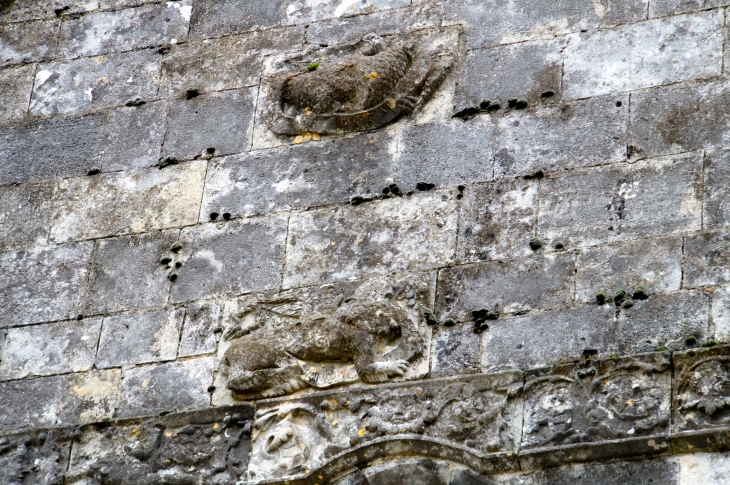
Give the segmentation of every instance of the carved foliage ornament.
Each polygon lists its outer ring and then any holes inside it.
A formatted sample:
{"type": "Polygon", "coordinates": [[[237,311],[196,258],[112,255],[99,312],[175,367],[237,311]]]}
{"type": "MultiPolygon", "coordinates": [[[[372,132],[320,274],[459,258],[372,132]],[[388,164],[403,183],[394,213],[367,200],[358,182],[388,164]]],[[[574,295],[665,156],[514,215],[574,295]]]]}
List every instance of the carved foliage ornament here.
{"type": "Polygon", "coordinates": [[[272,132],[284,135],[298,135],[307,133],[330,134],[363,131],[379,128],[403,116],[409,115],[426,104],[443,81],[454,63],[454,48],[445,46],[436,33],[425,32],[387,38],[370,33],[357,42],[343,46],[321,49],[288,59],[282,63],[281,71],[274,78],[267,119],[272,132]]]}

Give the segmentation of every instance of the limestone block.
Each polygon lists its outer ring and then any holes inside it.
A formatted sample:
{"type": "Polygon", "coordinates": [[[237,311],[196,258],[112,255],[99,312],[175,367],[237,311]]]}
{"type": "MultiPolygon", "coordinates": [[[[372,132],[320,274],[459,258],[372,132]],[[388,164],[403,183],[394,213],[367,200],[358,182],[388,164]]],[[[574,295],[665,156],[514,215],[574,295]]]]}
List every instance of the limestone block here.
{"type": "Polygon", "coordinates": [[[79,424],[109,420],[114,414],[115,410],[118,406],[121,393],[121,385],[122,371],[118,369],[109,369],[107,370],[94,370],[90,372],[71,374],[67,376],[62,385],[58,409],[58,424],[79,424]]]}
{"type": "Polygon", "coordinates": [[[30,376],[40,376],[90,370],[94,363],[101,325],[101,318],[78,320],[8,329],[2,352],[2,365],[0,369],[0,379],[18,379],[30,376]]]}
{"type": "Polygon", "coordinates": [[[195,223],[198,217],[206,167],[206,162],[198,161],[169,167],[159,170],[155,168],[105,174],[90,177],[72,178],[60,181],[55,195],[56,205],[51,237],[56,242],[149,231],[195,223]]]}
{"type": "Polygon", "coordinates": [[[533,110],[515,110],[497,117],[495,131],[495,178],[518,175],[532,174],[540,170],[549,172],[624,160],[626,156],[626,135],[628,120],[628,95],[601,97],[558,105],[542,105],[533,110]]]}
{"type": "Polygon", "coordinates": [[[46,60],[55,53],[56,39],[60,23],[57,19],[48,21],[13,23],[4,25],[0,34],[0,66],[5,66],[46,60]]]}
{"type": "MultiPolygon", "coordinates": [[[[618,328],[617,335],[618,347],[621,352],[644,352],[667,346],[673,349],[684,349],[686,338],[692,335],[699,342],[704,342],[708,336],[708,322],[710,310],[709,295],[700,291],[684,291],[671,294],[652,295],[646,300],[634,302],[634,306],[630,308],[621,308],[618,318],[618,328]]],[[[613,304],[605,305],[615,308],[613,304]]]]}
{"type": "Polygon", "coordinates": [[[184,316],[184,308],[175,310],[161,310],[149,312],[106,317],[104,321],[100,339],[96,365],[100,368],[118,367],[124,365],[137,364],[172,360],[176,359],[180,331],[184,316]]]}
{"type": "Polygon", "coordinates": [[[571,35],[565,52],[564,71],[565,99],[584,98],[670,84],[688,80],[709,78],[719,75],[722,69],[722,53],[724,17],[721,11],[710,11],[688,16],[672,17],[623,26],[613,29],[584,34],[571,35]]]}
{"type": "Polygon", "coordinates": [[[528,256],[532,252],[529,243],[536,231],[538,203],[538,181],[509,178],[504,178],[489,184],[467,186],[461,208],[459,232],[458,261],[463,263],[528,256]]]}
{"type": "Polygon", "coordinates": [[[506,4],[495,0],[456,0],[445,2],[444,9],[445,22],[452,23],[462,22],[468,26],[467,46],[472,49],[498,44],[506,44],[538,39],[549,39],[558,35],[645,19],[647,10],[646,1],[636,0],[621,0],[608,5],[564,0],[536,4],[528,0],[514,0],[506,4]]]}
{"type": "Polygon", "coordinates": [[[730,283],[730,245],[730,233],[722,232],[715,233],[701,233],[685,237],[684,286],[688,288],[722,285],[730,283]]]}
{"type": "Polygon", "coordinates": [[[104,139],[104,150],[100,167],[103,172],[130,170],[152,167],[159,162],[167,112],[167,103],[163,101],[141,105],[137,107],[124,107],[111,111],[106,127],[104,139]]]}
{"type": "Polygon", "coordinates": [[[711,316],[714,327],[714,341],[726,343],[730,341],[730,289],[726,286],[715,290],[712,295],[712,311],[711,316]]]}
{"type": "Polygon", "coordinates": [[[455,193],[446,191],[424,193],[405,198],[395,198],[352,206],[341,206],[308,211],[292,215],[290,219],[284,279],[284,287],[287,288],[361,277],[370,274],[386,274],[392,271],[419,271],[441,266],[454,259],[456,246],[457,210],[455,193]]]}
{"type": "Polygon", "coordinates": [[[665,293],[679,290],[682,282],[682,239],[678,237],[668,238],[644,239],[582,250],[578,253],[576,283],[576,300],[584,302],[596,302],[596,294],[603,293],[608,297],[614,296],[615,292],[623,288],[630,296],[638,285],[645,286],[646,293],[665,293]]]}
{"type": "Polygon", "coordinates": [[[63,477],[70,453],[71,439],[71,433],[65,429],[10,435],[0,438],[0,482],[7,485],[21,485],[28,483],[58,484],[63,482],[63,477]]]}
{"type": "Polygon", "coordinates": [[[193,303],[187,307],[178,354],[181,357],[185,357],[212,353],[216,351],[217,344],[216,333],[220,324],[220,318],[222,307],[220,302],[193,303]]]}
{"type": "Polygon", "coordinates": [[[640,158],[730,145],[730,115],[725,108],[730,104],[730,84],[726,81],[678,85],[633,94],[631,101],[631,124],[630,151],[635,158],[640,158]]]}
{"type": "Polygon", "coordinates": [[[23,183],[29,180],[42,180],[60,177],[69,177],[86,174],[90,169],[98,165],[101,151],[104,126],[103,115],[91,115],[77,118],[63,117],[5,126],[0,133],[0,185],[23,183]]]}
{"type": "Polygon", "coordinates": [[[705,174],[703,216],[703,229],[724,229],[730,226],[730,149],[719,149],[706,152],[704,172],[705,174]]]}
{"type": "Polygon", "coordinates": [[[191,99],[178,99],[169,101],[169,115],[163,150],[163,157],[173,156],[179,159],[191,159],[199,155],[226,155],[246,151],[250,147],[254,110],[257,88],[244,88],[244,89],[198,96],[191,99]]]}
{"type": "Polygon", "coordinates": [[[530,107],[541,100],[542,93],[552,91],[558,100],[561,95],[562,63],[562,51],[567,43],[563,38],[547,41],[527,42],[469,51],[461,68],[456,94],[456,112],[471,106],[477,106],[486,99],[499,101],[505,109],[508,105],[508,99],[514,97],[527,100],[530,107]]]}
{"type": "Polygon", "coordinates": [[[444,326],[440,327],[434,337],[433,352],[432,377],[441,377],[476,373],[480,372],[480,336],[467,324],[459,324],[454,326],[444,326]]]}
{"type": "Polygon", "coordinates": [[[261,31],[202,41],[196,41],[173,47],[162,63],[161,93],[165,96],[174,96],[193,89],[203,93],[253,86],[259,83],[265,57],[274,53],[300,48],[304,41],[304,30],[300,28],[281,29],[261,31]]]}
{"type": "Polygon", "coordinates": [[[615,319],[615,309],[605,306],[590,305],[582,307],[556,311],[550,311],[497,319],[489,323],[489,328],[481,334],[481,366],[485,370],[508,367],[524,369],[580,359],[586,349],[594,349],[605,356],[616,349],[615,337],[617,325],[615,319]]]}
{"type": "Polygon", "coordinates": [[[116,52],[127,51],[167,44],[173,44],[186,41],[193,0],[184,0],[106,12],[96,12],[63,22],[58,41],[58,57],[65,58],[96,56],[116,52]]]}
{"type": "Polygon", "coordinates": [[[724,6],[730,4],[725,0],[662,0],[660,1],[654,0],[649,2],[649,18],[663,17],[712,9],[718,7],[724,6]]]}
{"type": "Polygon", "coordinates": [[[118,417],[144,416],[172,410],[200,409],[209,407],[210,398],[208,388],[213,383],[213,376],[214,358],[210,357],[169,363],[132,368],[125,371],[122,386],[122,398],[118,413],[118,417]]]}
{"type": "Polygon", "coordinates": [[[93,247],[93,242],[68,244],[51,248],[41,248],[24,251],[0,254],[0,273],[3,277],[0,281],[0,328],[40,322],[66,319],[75,317],[80,308],[81,298],[88,276],[88,265],[93,247]]]}
{"type": "Polygon", "coordinates": [[[200,225],[182,230],[180,240],[183,246],[178,261],[183,264],[177,272],[178,277],[171,288],[171,300],[175,302],[191,301],[213,296],[228,295],[239,295],[243,293],[276,289],[280,288],[287,229],[286,218],[272,217],[263,217],[250,219],[200,225]]]}
{"type": "MultiPolygon", "coordinates": [[[[679,465],[675,459],[658,460],[621,461],[614,463],[602,463],[578,464],[568,467],[550,468],[539,470],[531,474],[534,485],[579,485],[590,481],[602,485],[626,485],[634,483],[660,483],[664,485],[681,485],[678,481],[679,471],[679,465]]],[[[509,485],[513,485],[510,481],[509,485]]]]}
{"type": "Polygon", "coordinates": [[[52,197],[55,187],[55,182],[30,183],[8,186],[0,188],[0,251],[16,250],[46,245],[52,216],[52,197]]]}
{"type": "Polygon", "coordinates": [[[402,190],[407,191],[413,190],[421,182],[442,187],[451,187],[472,182],[492,181],[494,164],[493,149],[493,121],[485,116],[464,122],[460,120],[450,120],[444,123],[436,123],[419,126],[411,126],[403,127],[400,138],[396,180],[402,190]]]}
{"type": "Polygon", "coordinates": [[[16,0],[13,6],[2,15],[0,15],[0,23],[11,22],[16,22],[25,20],[38,19],[54,18],[59,15],[68,15],[92,11],[98,9],[98,0],[16,0]]]}
{"type": "Polygon", "coordinates": [[[0,122],[26,117],[36,67],[35,63],[23,66],[0,69],[0,98],[4,101],[0,107],[0,122]]]}
{"type": "Polygon", "coordinates": [[[568,247],[591,246],[609,242],[694,231],[701,228],[702,196],[702,153],[697,152],[643,161],[632,164],[620,164],[571,172],[542,180],[538,235],[550,241],[561,241],[568,247]]]}
{"type": "Polygon", "coordinates": [[[53,376],[0,382],[0,393],[3,397],[3,404],[0,408],[0,430],[5,433],[15,430],[28,429],[35,429],[53,426],[57,421],[62,388],[67,378],[66,376],[53,376]]]}
{"type": "Polygon", "coordinates": [[[162,258],[174,256],[169,247],[178,239],[178,230],[172,230],[118,238],[104,239],[97,242],[90,272],[89,285],[85,298],[83,313],[89,314],[107,313],[128,310],[163,306],[166,302],[170,283],[168,279],[168,269],[172,264],[161,264],[162,258]]]}
{"type": "Polygon", "coordinates": [[[575,255],[568,253],[551,253],[543,255],[537,255],[515,260],[507,260],[442,269],[440,273],[437,292],[436,313],[442,319],[451,318],[461,321],[471,320],[471,310],[486,308],[504,313],[510,313],[530,310],[566,307],[572,303],[575,266],[575,255]]]}
{"type": "Polygon", "coordinates": [[[720,485],[725,481],[730,471],[730,457],[728,453],[701,453],[695,452],[690,454],[678,456],[677,459],[680,467],[679,480],[679,485],[720,485]]]}
{"type": "Polygon", "coordinates": [[[385,132],[375,134],[366,134],[333,141],[325,140],[269,150],[255,151],[212,161],[209,165],[201,213],[201,222],[209,220],[211,212],[221,214],[228,213],[235,217],[269,213],[282,210],[301,209],[329,204],[347,202],[355,195],[369,196],[378,195],[392,182],[394,160],[395,140],[385,132]]]}
{"type": "Polygon", "coordinates": [[[30,114],[36,116],[48,116],[101,107],[122,105],[129,101],[137,98],[148,101],[156,97],[159,81],[160,55],[150,49],[134,52],[117,54],[40,64],[36,75],[30,107],[30,114]]]}

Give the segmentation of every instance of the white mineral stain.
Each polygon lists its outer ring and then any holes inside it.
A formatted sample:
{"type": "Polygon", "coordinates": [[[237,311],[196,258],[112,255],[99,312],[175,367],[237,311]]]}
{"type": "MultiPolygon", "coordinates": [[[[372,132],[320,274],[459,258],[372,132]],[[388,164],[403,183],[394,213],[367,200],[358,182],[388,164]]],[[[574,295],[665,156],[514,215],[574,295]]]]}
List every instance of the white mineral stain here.
{"type": "Polygon", "coordinates": [[[217,259],[214,252],[210,250],[205,250],[205,249],[196,253],[196,257],[206,260],[217,272],[221,272],[224,267],[223,263],[217,259]]]}
{"type": "Polygon", "coordinates": [[[343,15],[347,10],[352,8],[353,7],[357,4],[359,0],[345,0],[336,8],[334,13],[335,17],[339,17],[343,15]]]}
{"type": "Polygon", "coordinates": [[[36,87],[43,85],[53,73],[52,72],[52,71],[45,70],[41,70],[36,74],[35,83],[36,87]]]}

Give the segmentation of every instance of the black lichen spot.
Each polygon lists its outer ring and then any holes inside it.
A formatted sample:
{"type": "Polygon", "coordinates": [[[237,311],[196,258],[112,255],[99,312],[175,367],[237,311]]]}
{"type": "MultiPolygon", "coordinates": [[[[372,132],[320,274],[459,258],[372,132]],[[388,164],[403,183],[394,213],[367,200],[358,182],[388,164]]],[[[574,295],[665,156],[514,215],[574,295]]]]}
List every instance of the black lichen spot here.
{"type": "Polygon", "coordinates": [[[692,346],[696,345],[697,341],[697,337],[691,335],[687,337],[686,336],[685,343],[688,346],[692,346]]]}
{"type": "Polygon", "coordinates": [[[596,302],[600,305],[602,305],[606,303],[606,296],[603,292],[596,294],[596,302]]]}
{"type": "Polygon", "coordinates": [[[310,63],[307,67],[307,70],[311,72],[315,71],[319,68],[320,64],[315,62],[314,63],[310,63]]]}
{"type": "Polygon", "coordinates": [[[207,391],[208,393],[212,393],[216,390],[216,386],[212,385],[210,385],[209,387],[208,385],[207,391]]]}
{"type": "Polygon", "coordinates": [[[544,178],[544,173],[541,169],[532,174],[528,174],[523,176],[523,179],[528,180],[537,179],[539,180],[544,178]]]}
{"type": "Polygon", "coordinates": [[[200,95],[200,90],[196,88],[192,88],[187,90],[185,94],[185,98],[186,100],[190,100],[200,95]]]}
{"type": "Polygon", "coordinates": [[[435,184],[423,182],[420,182],[416,184],[416,189],[420,191],[427,191],[431,190],[435,188],[435,184]]]}
{"type": "Polygon", "coordinates": [[[174,412],[171,410],[165,410],[161,412],[160,411],[159,416],[163,417],[174,412]]]}
{"type": "Polygon", "coordinates": [[[661,347],[654,348],[654,352],[658,352],[671,351],[671,350],[669,347],[665,346],[659,346],[661,347]]]}
{"type": "Polygon", "coordinates": [[[216,327],[213,329],[213,333],[221,333],[223,332],[223,328],[221,327],[216,327]]]}
{"type": "Polygon", "coordinates": [[[555,93],[553,90],[548,90],[541,93],[541,97],[544,98],[554,97],[555,93]]]}
{"type": "Polygon", "coordinates": [[[158,168],[161,169],[171,165],[175,165],[179,163],[179,161],[177,157],[173,156],[167,156],[163,158],[162,158],[157,165],[158,168]]]}
{"type": "Polygon", "coordinates": [[[165,265],[166,265],[172,262],[172,258],[167,256],[160,259],[160,264],[165,265]]]}
{"type": "Polygon", "coordinates": [[[350,204],[354,206],[357,206],[367,201],[367,200],[368,199],[361,195],[355,195],[357,196],[353,196],[350,200],[350,204]]]}
{"type": "Polygon", "coordinates": [[[515,105],[515,108],[519,110],[526,109],[528,105],[528,104],[527,100],[522,99],[518,99],[515,105]]]}
{"type": "Polygon", "coordinates": [[[456,323],[457,322],[453,319],[449,318],[449,319],[444,320],[443,325],[445,327],[450,327],[455,325],[456,323]]]}
{"type": "Polygon", "coordinates": [[[183,246],[181,242],[179,241],[175,241],[175,242],[171,244],[170,249],[172,252],[177,253],[183,249],[183,246]]]}
{"type": "Polygon", "coordinates": [[[542,241],[538,238],[534,237],[530,240],[529,244],[530,248],[534,251],[536,251],[540,249],[543,245],[542,241]]]}
{"type": "Polygon", "coordinates": [[[389,195],[390,193],[390,187],[384,187],[382,190],[383,195],[389,195]]]}
{"type": "Polygon", "coordinates": [[[584,349],[582,353],[583,358],[586,358],[598,356],[599,352],[597,349],[584,349]]]}
{"type": "Polygon", "coordinates": [[[452,118],[459,118],[465,120],[471,119],[479,113],[480,109],[476,107],[468,107],[463,109],[452,115],[452,118]]]}
{"type": "Polygon", "coordinates": [[[389,187],[392,194],[397,196],[401,194],[400,188],[399,188],[397,184],[390,184],[389,187]]]}
{"type": "Polygon", "coordinates": [[[423,311],[423,315],[426,321],[427,325],[434,325],[438,324],[438,321],[432,310],[429,308],[424,308],[423,311]]]}
{"type": "Polygon", "coordinates": [[[618,290],[617,290],[614,296],[614,301],[616,306],[620,306],[626,296],[626,291],[622,289],[618,290]]]}
{"type": "Polygon", "coordinates": [[[648,297],[645,287],[642,285],[638,285],[634,290],[632,297],[633,299],[638,300],[646,300],[648,297]]]}
{"type": "Polygon", "coordinates": [[[492,101],[488,106],[486,109],[491,112],[496,111],[501,109],[501,104],[497,101],[492,101]]]}
{"type": "Polygon", "coordinates": [[[93,176],[98,174],[102,171],[98,168],[91,168],[87,173],[88,176],[93,176]]]}
{"type": "Polygon", "coordinates": [[[223,219],[227,221],[231,219],[231,214],[226,212],[222,214],[223,219]]]}
{"type": "Polygon", "coordinates": [[[168,53],[171,49],[169,46],[162,46],[157,49],[157,53],[163,55],[168,53]]]}
{"type": "Polygon", "coordinates": [[[713,341],[708,341],[704,343],[699,347],[707,348],[712,347],[718,345],[717,342],[713,341]]]}
{"type": "Polygon", "coordinates": [[[558,250],[562,250],[565,247],[563,242],[559,241],[558,241],[553,244],[554,249],[558,250]]]}
{"type": "Polygon", "coordinates": [[[145,101],[138,97],[128,100],[125,104],[125,106],[130,107],[137,107],[146,104],[146,101],[145,101]]]}
{"type": "Polygon", "coordinates": [[[183,263],[178,261],[178,262],[175,263],[175,268],[181,268],[183,264],[181,264],[183,263]]]}
{"type": "Polygon", "coordinates": [[[617,101],[616,103],[616,107],[621,107],[622,105],[622,101],[617,101]]]}
{"type": "Polygon", "coordinates": [[[479,107],[480,109],[485,110],[488,108],[492,101],[493,100],[488,99],[484,99],[484,100],[480,102],[479,107]]]}
{"type": "Polygon", "coordinates": [[[84,319],[84,315],[82,314],[77,314],[75,319],[79,321],[84,319]]]}
{"type": "Polygon", "coordinates": [[[510,97],[512,98],[508,98],[507,103],[508,101],[508,107],[511,108],[515,108],[517,104],[518,100],[518,98],[514,97],[510,97]]]}
{"type": "Polygon", "coordinates": [[[624,309],[628,309],[633,307],[634,305],[634,301],[629,299],[624,301],[621,306],[624,309]]]}
{"type": "Polygon", "coordinates": [[[356,300],[357,299],[353,296],[348,296],[350,297],[346,297],[343,301],[343,303],[349,303],[356,300]]]}
{"type": "Polygon", "coordinates": [[[65,11],[69,10],[70,8],[67,4],[66,6],[54,9],[54,13],[58,16],[62,15],[65,11]]]}
{"type": "Polygon", "coordinates": [[[210,218],[210,220],[214,221],[219,217],[219,213],[217,212],[211,212],[209,216],[210,218]]]}
{"type": "Polygon", "coordinates": [[[207,149],[206,147],[206,152],[208,155],[212,155],[215,154],[216,149],[213,147],[208,147],[207,149]]]}
{"type": "Polygon", "coordinates": [[[176,281],[178,275],[174,273],[173,273],[169,275],[168,279],[172,282],[176,281]]]}

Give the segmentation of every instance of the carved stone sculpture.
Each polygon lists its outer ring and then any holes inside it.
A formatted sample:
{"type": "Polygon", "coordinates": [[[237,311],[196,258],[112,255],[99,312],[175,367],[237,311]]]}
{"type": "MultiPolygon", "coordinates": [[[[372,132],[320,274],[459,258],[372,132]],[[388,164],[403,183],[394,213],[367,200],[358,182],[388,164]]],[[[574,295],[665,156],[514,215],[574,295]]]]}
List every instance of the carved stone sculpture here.
{"type": "Polygon", "coordinates": [[[301,63],[301,68],[275,76],[273,94],[269,102],[269,126],[276,134],[290,135],[310,133],[327,134],[369,130],[381,127],[404,115],[408,115],[427,103],[447,75],[454,62],[454,54],[438,42],[423,36],[403,36],[386,39],[371,33],[358,42],[344,47],[316,52],[291,60],[290,64],[301,63]]]}

